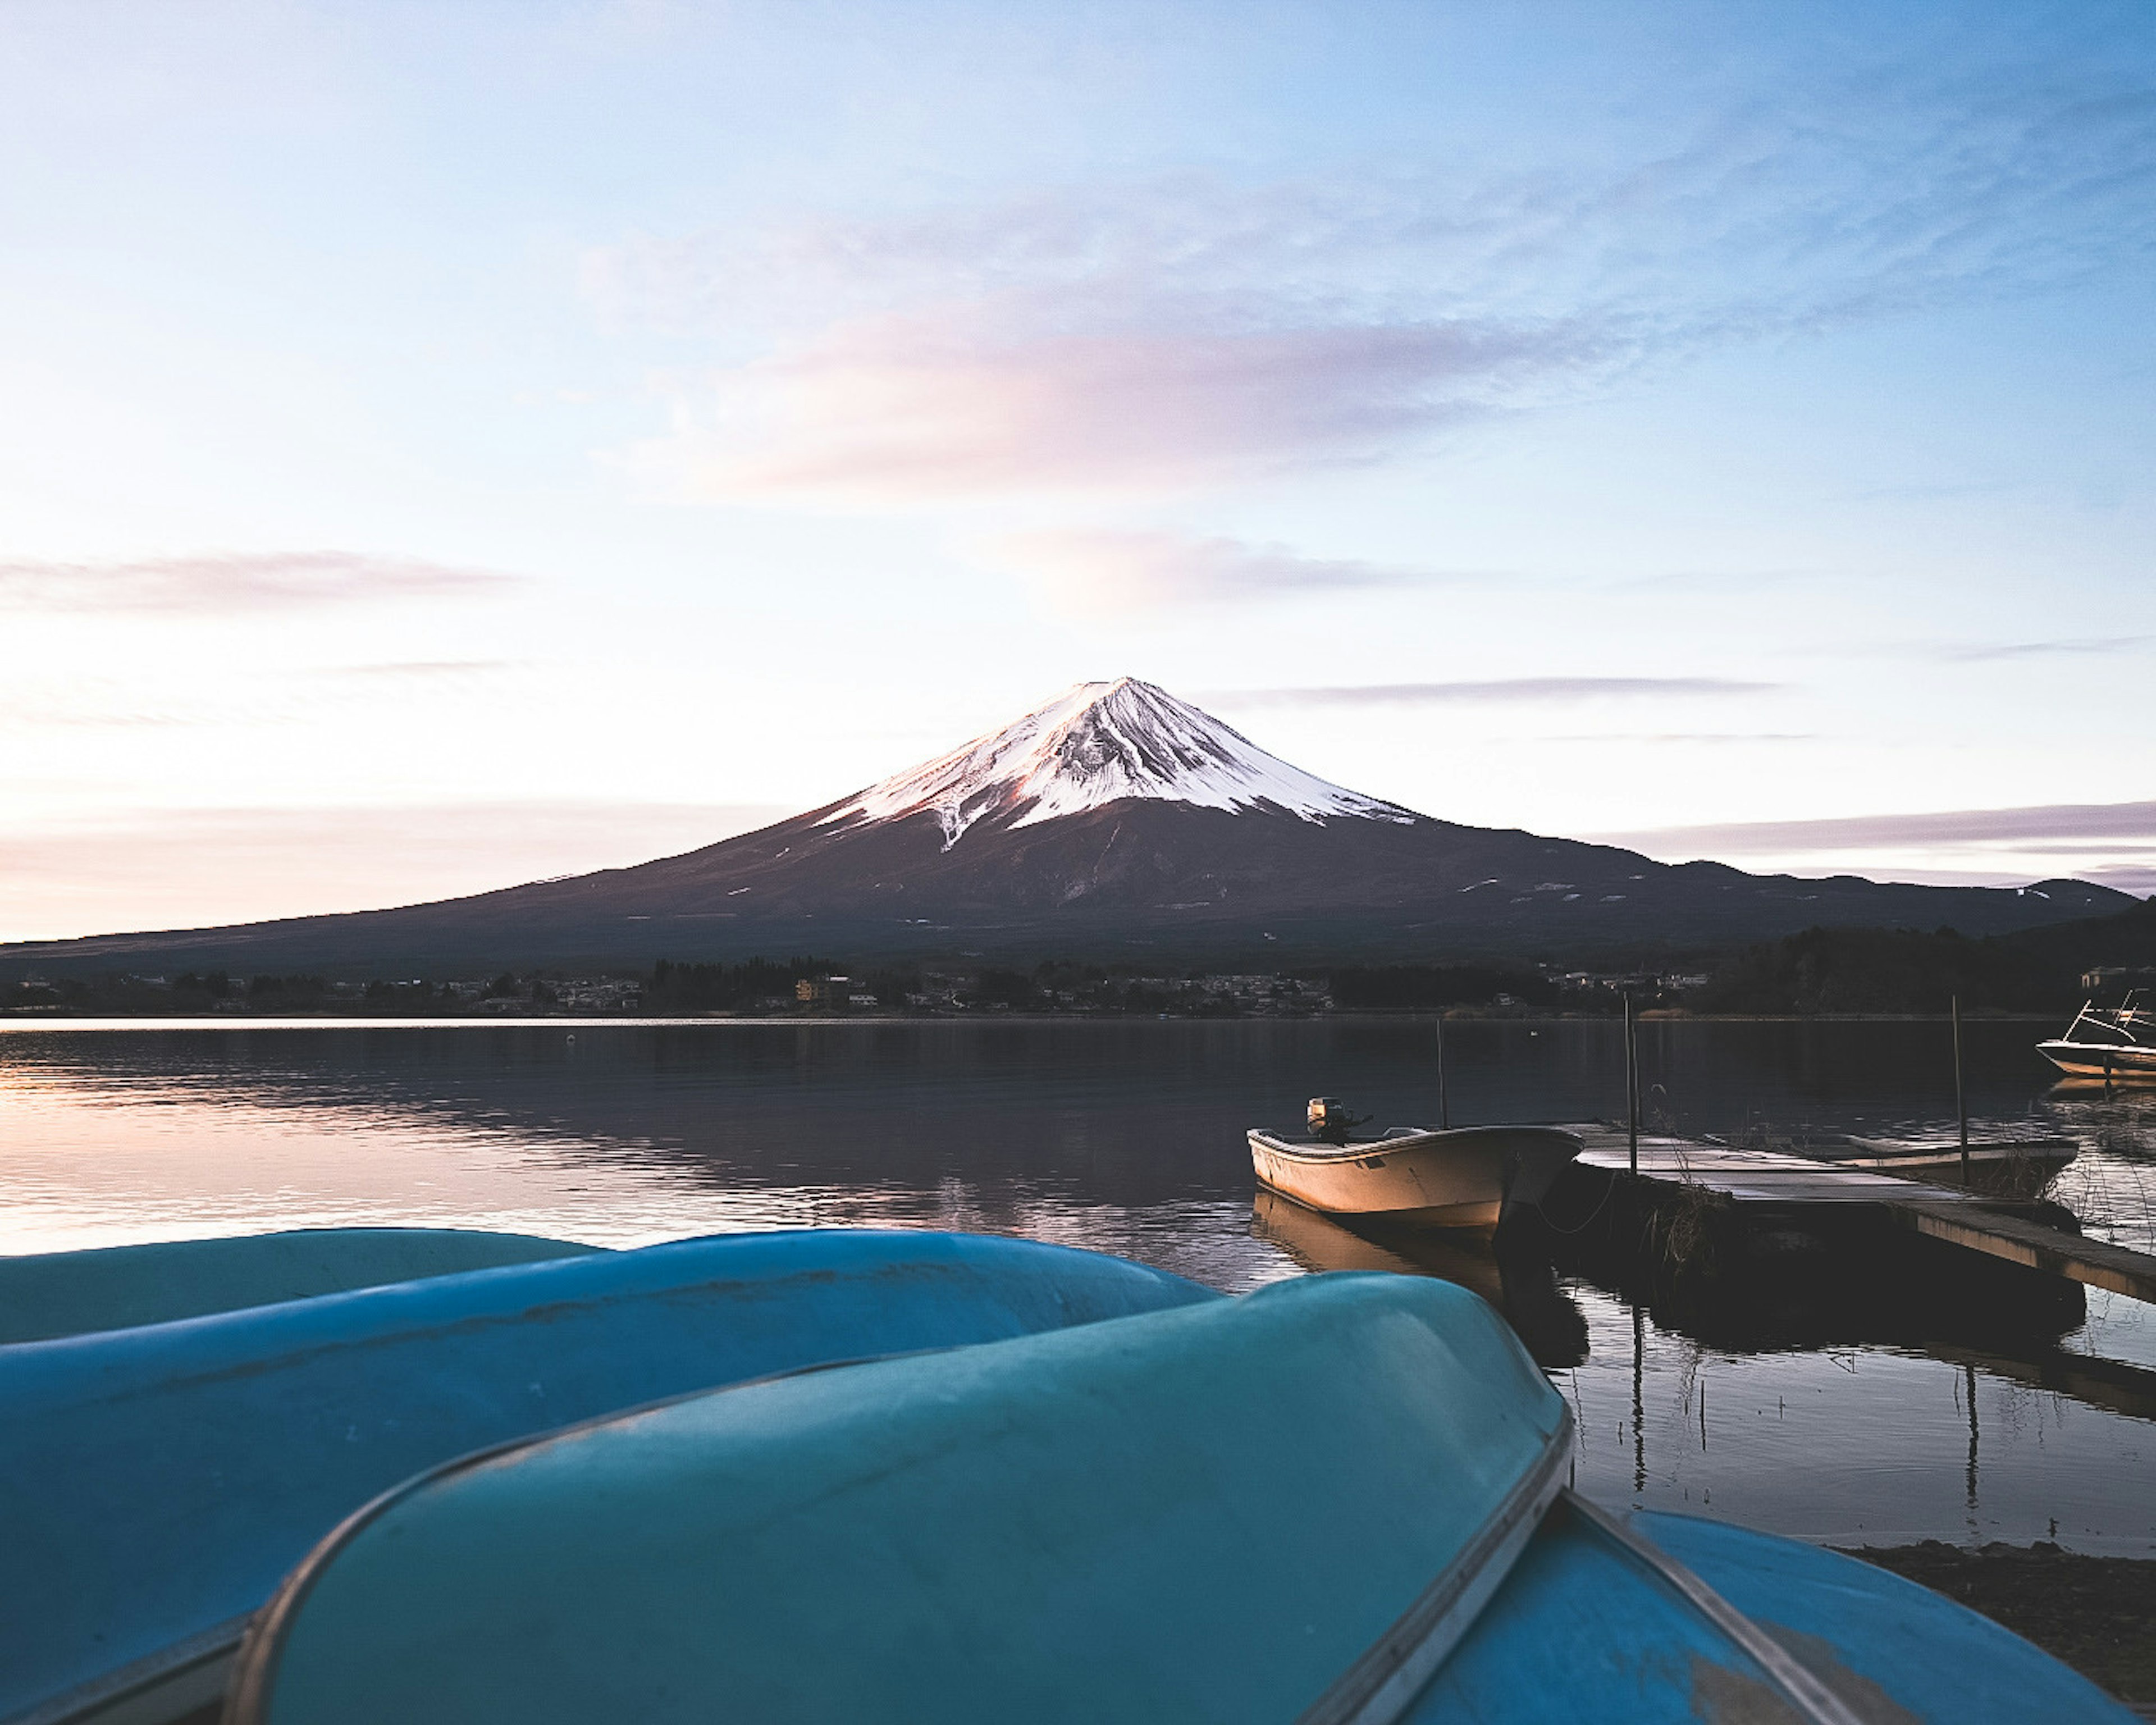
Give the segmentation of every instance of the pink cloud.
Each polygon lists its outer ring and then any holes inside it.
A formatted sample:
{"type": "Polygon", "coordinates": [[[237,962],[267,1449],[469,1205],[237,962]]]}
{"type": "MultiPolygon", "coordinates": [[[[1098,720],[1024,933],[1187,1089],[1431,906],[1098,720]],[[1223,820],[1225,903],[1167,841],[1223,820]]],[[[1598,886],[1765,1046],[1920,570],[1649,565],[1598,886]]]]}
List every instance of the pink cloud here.
{"type": "Polygon", "coordinates": [[[1042,490],[1163,490],[1256,476],[1312,462],[1343,464],[1380,458],[1411,436],[1485,411],[1524,382],[1591,359],[1589,341],[1568,329],[1465,322],[1220,330],[1131,327],[1098,332],[997,332],[984,306],[849,324],[794,357],[766,361],[722,377],[704,416],[688,406],[671,436],[639,446],[632,461],[679,491],[703,498],[800,495],[892,501],[927,495],[1042,490]]]}
{"type": "Polygon", "coordinates": [[[1072,490],[1161,492],[1413,454],[1436,432],[1480,415],[1571,398],[1718,347],[1944,303],[1980,300],[2112,267],[2150,234],[2156,141],[2143,104],[2098,103],[2035,85],[1968,109],[1950,92],[1912,90],[1883,111],[1876,95],[1799,129],[1768,115],[1725,116],[1675,151],[1575,170],[1394,170],[1364,162],[1265,183],[1202,173],[1035,192],[864,220],[839,213],[676,236],[630,235],[583,259],[584,295],[608,328],[709,341],[713,376],[675,394],[675,429],[629,450],[625,461],[674,497],[904,501],[1072,490]]]}

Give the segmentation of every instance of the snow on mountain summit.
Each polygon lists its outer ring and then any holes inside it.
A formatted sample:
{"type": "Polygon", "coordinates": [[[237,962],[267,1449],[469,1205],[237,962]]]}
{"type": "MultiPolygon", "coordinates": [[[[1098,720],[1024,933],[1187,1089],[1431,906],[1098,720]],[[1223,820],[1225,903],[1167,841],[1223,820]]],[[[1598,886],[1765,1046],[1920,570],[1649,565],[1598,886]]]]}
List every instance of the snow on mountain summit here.
{"type": "Polygon", "coordinates": [[[973,824],[989,817],[1006,817],[1013,828],[1037,824],[1132,798],[1171,801],[1234,812],[1267,806],[1314,823],[1340,815],[1409,824],[1418,818],[1409,810],[1335,786],[1270,755],[1219,721],[1149,683],[1127,678],[1082,684],[998,731],[984,734],[937,759],[874,784],[827,815],[821,825],[855,818],[881,822],[932,810],[942,828],[947,851],[973,824]]]}

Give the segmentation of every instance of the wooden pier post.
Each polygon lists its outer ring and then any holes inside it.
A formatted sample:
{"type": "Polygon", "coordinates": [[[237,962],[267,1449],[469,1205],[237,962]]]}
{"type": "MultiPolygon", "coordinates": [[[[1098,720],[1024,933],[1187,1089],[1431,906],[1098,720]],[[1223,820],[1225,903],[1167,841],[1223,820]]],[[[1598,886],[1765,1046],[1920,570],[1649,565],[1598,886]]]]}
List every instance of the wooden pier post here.
{"type": "Polygon", "coordinates": [[[1958,994],[1950,997],[1953,1025],[1954,1071],[1962,1182],[1964,1189],[1969,1188],[1971,1182],[1968,1121],[1965,1096],[1961,1024],[1958,994]]]}
{"type": "Polygon", "coordinates": [[[1629,1173],[1635,1176],[1638,1172],[1638,1132],[1640,1116],[1636,1035],[1630,993],[1624,995],[1624,1040],[1626,1080],[1629,1173]]]}
{"type": "Polygon", "coordinates": [[[1444,1019],[1441,1009],[1436,1022],[1436,1044],[1438,1095],[1440,1104],[1440,1125],[1441,1130],[1449,1129],[1449,1104],[1445,1061],[1444,1019]]]}

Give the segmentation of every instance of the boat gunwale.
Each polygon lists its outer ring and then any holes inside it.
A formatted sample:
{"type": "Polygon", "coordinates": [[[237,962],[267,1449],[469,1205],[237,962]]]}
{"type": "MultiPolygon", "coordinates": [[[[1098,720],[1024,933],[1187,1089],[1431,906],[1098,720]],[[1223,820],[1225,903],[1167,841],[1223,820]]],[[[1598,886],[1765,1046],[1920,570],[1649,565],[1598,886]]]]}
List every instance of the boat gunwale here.
{"type": "Polygon", "coordinates": [[[220,1700],[254,1613],[243,1612],[108,1671],[69,1689],[54,1692],[5,1720],[0,1725],[96,1725],[109,1719],[117,1725],[142,1725],[142,1721],[177,1721],[220,1700]],[[216,1680],[213,1692],[204,1692],[213,1675],[216,1680]]]}
{"type": "Polygon", "coordinates": [[[1540,1125],[1419,1128],[1393,1137],[1352,1142],[1338,1147],[1315,1140],[1299,1143],[1260,1128],[1247,1128],[1246,1136],[1251,1145],[1296,1161],[1326,1165],[1367,1160],[1369,1157],[1423,1149],[1436,1139],[1455,1143],[1489,1136],[1522,1134],[1567,1140],[1573,1145],[1575,1156],[1585,1146],[1578,1134],[1557,1127],[1540,1125]]]}
{"type": "Polygon", "coordinates": [[[2156,1064],[2156,1045],[2136,1041],[2112,1043],[2082,1041],[2055,1037],[2036,1044],[2037,1051],[2056,1062],[2058,1055],[2086,1056],[2100,1060],[2123,1055],[2156,1064]]]}
{"type": "Polygon", "coordinates": [[[1504,1500],[1388,1630],[1341,1673],[1319,1697],[1297,1716],[1295,1725],[1389,1725],[1408,1714],[1504,1582],[1553,1506],[1569,1491],[1569,1466],[1576,1427],[1570,1407],[1560,1402],[1558,1421],[1544,1439],[1543,1452],[1514,1483],[1504,1500]]]}

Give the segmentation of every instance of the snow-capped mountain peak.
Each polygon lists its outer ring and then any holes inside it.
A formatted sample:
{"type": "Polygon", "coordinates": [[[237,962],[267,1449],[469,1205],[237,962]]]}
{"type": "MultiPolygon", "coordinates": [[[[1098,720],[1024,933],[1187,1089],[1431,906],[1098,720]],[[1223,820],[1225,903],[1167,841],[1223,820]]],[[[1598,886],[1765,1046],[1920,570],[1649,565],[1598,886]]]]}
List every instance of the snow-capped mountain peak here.
{"type": "Polygon", "coordinates": [[[1235,811],[1267,806],[1314,823],[1343,815],[1409,824],[1418,818],[1409,810],[1335,786],[1273,757],[1219,721],[1149,683],[1129,678],[1081,684],[1003,728],[983,735],[929,762],[874,784],[824,817],[823,825],[852,819],[892,820],[932,810],[942,826],[947,851],[973,824],[993,816],[1016,828],[1077,814],[1125,798],[1148,798],[1235,811]]]}

